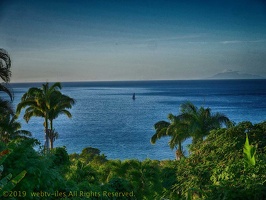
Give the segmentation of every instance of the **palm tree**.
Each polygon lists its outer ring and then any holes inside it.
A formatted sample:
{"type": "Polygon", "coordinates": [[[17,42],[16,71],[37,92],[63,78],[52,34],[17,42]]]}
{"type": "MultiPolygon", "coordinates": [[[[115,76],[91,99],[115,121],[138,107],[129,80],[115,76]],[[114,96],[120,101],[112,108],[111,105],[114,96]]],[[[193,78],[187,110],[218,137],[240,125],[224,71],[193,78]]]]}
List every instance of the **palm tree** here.
{"type": "Polygon", "coordinates": [[[49,101],[51,96],[54,91],[58,91],[61,87],[60,83],[56,83],[50,87],[48,83],[42,85],[42,88],[37,88],[35,87],[31,88],[22,96],[21,101],[17,106],[17,114],[21,114],[20,113],[23,108],[26,108],[24,116],[25,121],[28,123],[31,118],[31,117],[35,116],[36,117],[40,117],[44,118],[45,138],[45,143],[44,147],[48,149],[48,119],[49,101]]]}
{"type": "Polygon", "coordinates": [[[26,108],[24,118],[26,121],[28,123],[32,116],[44,118],[45,138],[45,148],[48,149],[49,143],[48,144],[49,136],[49,120],[50,122],[50,130],[53,130],[53,126],[51,122],[61,114],[64,113],[68,113],[67,108],[71,108],[72,104],[70,106],[70,100],[68,104],[62,100],[66,100],[67,96],[63,95],[59,90],[62,88],[60,83],[58,82],[49,87],[49,83],[43,84],[41,88],[30,88],[22,97],[20,102],[17,107],[17,114],[19,114],[23,108],[26,108]],[[60,107],[62,111],[58,111],[59,110],[60,107]]]}
{"type": "Polygon", "coordinates": [[[232,122],[224,115],[218,112],[214,114],[211,113],[211,109],[202,107],[198,108],[190,102],[187,102],[180,105],[181,114],[177,116],[171,115],[170,113],[168,117],[171,123],[164,121],[160,121],[155,124],[155,128],[156,132],[151,139],[151,143],[153,144],[162,137],[169,136],[172,138],[169,142],[170,149],[177,148],[176,155],[177,160],[184,156],[182,148],[182,142],[189,137],[193,137],[192,143],[194,144],[198,142],[203,141],[203,138],[208,135],[211,130],[219,128],[223,125],[230,126],[232,125],[232,122]]]}
{"type": "Polygon", "coordinates": [[[71,109],[74,104],[75,104],[75,100],[72,98],[66,95],[64,95],[60,92],[54,92],[51,96],[50,102],[50,106],[48,118],[50,123],[50,128],[52,131],[53,127],[53,120],[57,118],[60,115],[65,115],[69,118],[73,117],[72,116],[72,114],[66,109],[71,109]]]}
{"type": "Polygon", "coordinates": [[[192,135],[193,140],[193,144],[203,141],[203,138],[208,135],[211,130],[219,128],[223,125],[229,126],[232,124],[230,120],[224,115],[218,112],[213,114],[211,113],[211,109],[202,107],[198,108],[193,104],[191,102],[187,102],[182,104],[181,103],[180,109],[181,107],[181,114],[180,116],[182,121],[189,125],[189,130],[191,137],[192,135]]]}
{"type": "MultiPolygon", "coordinates": [[[[0,48],[0,78],[6,83],[8,83],[10,81],[11,73],[11,69],[10,71],[11,65],[11,61],[10,57],[7,52],[3,49],[0,48]]],[[[13,100],[13,94],[9,88],[8,89],[7,85],[0,84],[0,91],[2,91],[8,94],[11,100],[13,100]]]]}
{"type": "Polygon", "coordinates": [[[20,123],[15,120],[17,120],[17,116],[12,116],[10,113],[9,115],[5,115],[5,116],[0,118],[0,137],[3,142],[8,143],[10,140],[20,138],[27,138],[31,136],[31,134],[30,132],[25,130],[21,130],[21,125],[20,123]]]}
{"type": "Polygon", "coordinates": [[[48,115],[48,119],[50,124],[50,136],[52,137],[49,137],[51,150],[52,148],[53,150],[53,143],[58,137],[58,133],[54,131],[53,122],[53,120],[57,118],[60,115],[65,115],[69,118],[73,117],[72,116],[72,114],[66,109],[71,109],[74,104],[75,104],[75,100],[66,95],[64,95],[60,92],[56,91],[57,92],[54,92],[50,99],[50,107],[48,115]]]}
{"type": "Polygon", "coordinates": [[[180,117],[181,116],[176,116],[172,114],[169,114],[168,118],[171,122],[161,121],[157,122],[154,126],[155,127],[156,133],[152,136],[151,141],[152,144],[155,144],[156,141],[162,137],[167,137],[165,136],[171,137],[169,144],[170,148],[172,149],[176,148],[176,159],[179,160],[183,157],[184,157],[184,154],[182,146],[183,141],[184,141],[189,137],[188,132],[188,128],[187,124],[183,123],[180,117]]]}

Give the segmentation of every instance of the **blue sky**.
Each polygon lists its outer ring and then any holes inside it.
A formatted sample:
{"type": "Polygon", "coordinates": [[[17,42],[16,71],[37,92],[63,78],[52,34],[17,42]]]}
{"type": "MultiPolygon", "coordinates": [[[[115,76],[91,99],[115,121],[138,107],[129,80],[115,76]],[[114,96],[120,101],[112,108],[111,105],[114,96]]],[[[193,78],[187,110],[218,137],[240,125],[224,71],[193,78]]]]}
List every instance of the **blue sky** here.
{"type": "Polygon", "coordinates": [[[259,75],[266,77],[266,4],[263,0],[205,1],[155,1],[105,1],[101,0],[81,1],[36,1],[15,0],[11,1],[0,1],[0,47],[5,49],[10,53],[12,60],[12,82],[39,81],[84,81],[107,80],[149,80],[172,79],[203,79],[226,70],[230,70],[259,75]]]}

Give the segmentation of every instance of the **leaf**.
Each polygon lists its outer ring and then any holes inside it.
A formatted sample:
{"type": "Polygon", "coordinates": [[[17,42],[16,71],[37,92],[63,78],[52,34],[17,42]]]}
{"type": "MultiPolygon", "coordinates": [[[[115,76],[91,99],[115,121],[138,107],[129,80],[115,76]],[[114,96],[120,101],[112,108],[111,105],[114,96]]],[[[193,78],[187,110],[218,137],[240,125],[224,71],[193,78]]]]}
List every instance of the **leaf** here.
{"type": "Polygon", "coordinates": [[[8,180],[9,182],[12,177],[12,174],[8,174],[8,175],[1,179],[0,182],[0,191],[8,182],[8,180]]]}
{"type": "Polygon", "coordinates": [[[249,141],[247,133],[246,136],[246,140],[243,150],[245,162],[249,165],[255,166],[256,163],[255,158],[256,148],[253,146],[249,144],[249,141]]]}
{"type": "MultiPolygon", "coordinates": [[[[0,197],[2,196],[4,191],[10,191],[23,179],[27,172],[24,169],[22,172],[10,181],[3,186],[3,188],[1,188],[0,193],[0,197]]],[[[10,175],[9,176],[10,178],[10,175]]]]}
{"type": "Polygon", "coordinates": [[[0,152],[0,165],[4,162],[7,157],[12,151],[11,149],[7,149],[0,152]]]}

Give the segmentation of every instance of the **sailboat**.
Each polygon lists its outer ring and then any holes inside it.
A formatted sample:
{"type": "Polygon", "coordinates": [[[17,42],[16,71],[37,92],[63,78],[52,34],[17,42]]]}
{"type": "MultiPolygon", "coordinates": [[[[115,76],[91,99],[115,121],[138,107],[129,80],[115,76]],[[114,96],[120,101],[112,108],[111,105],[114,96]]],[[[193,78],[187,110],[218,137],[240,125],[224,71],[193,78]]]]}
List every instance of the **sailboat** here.
{"type": "Polygon", "coordinates": [[[133,93],[132,99],[135,100],[135,93],[133,93]]]}

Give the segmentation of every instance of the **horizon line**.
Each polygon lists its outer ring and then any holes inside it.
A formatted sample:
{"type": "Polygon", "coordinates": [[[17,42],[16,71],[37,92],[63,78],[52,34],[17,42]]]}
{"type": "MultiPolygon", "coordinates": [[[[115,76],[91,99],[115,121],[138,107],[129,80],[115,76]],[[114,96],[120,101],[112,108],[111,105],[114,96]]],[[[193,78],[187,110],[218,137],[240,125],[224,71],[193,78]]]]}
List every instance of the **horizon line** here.
{"type": "Polygon", "coordinates": [[[234,80],[266,80],[266,78],[262,77],[263,78],[216,78],[192,79],[154,79],[136,80],[79,80],[67,81],[69,80],[63,81],[28,81],[20,82],[22,81],[15,82],[11,81],[7,84],[21,84],[26,83],[24,84],[42,83],[54,83],[58,82],[65,83],[85,83],[92,82],[90,83],[109,82],[145,82],[166,81],[209,81],[234,80]]]}

